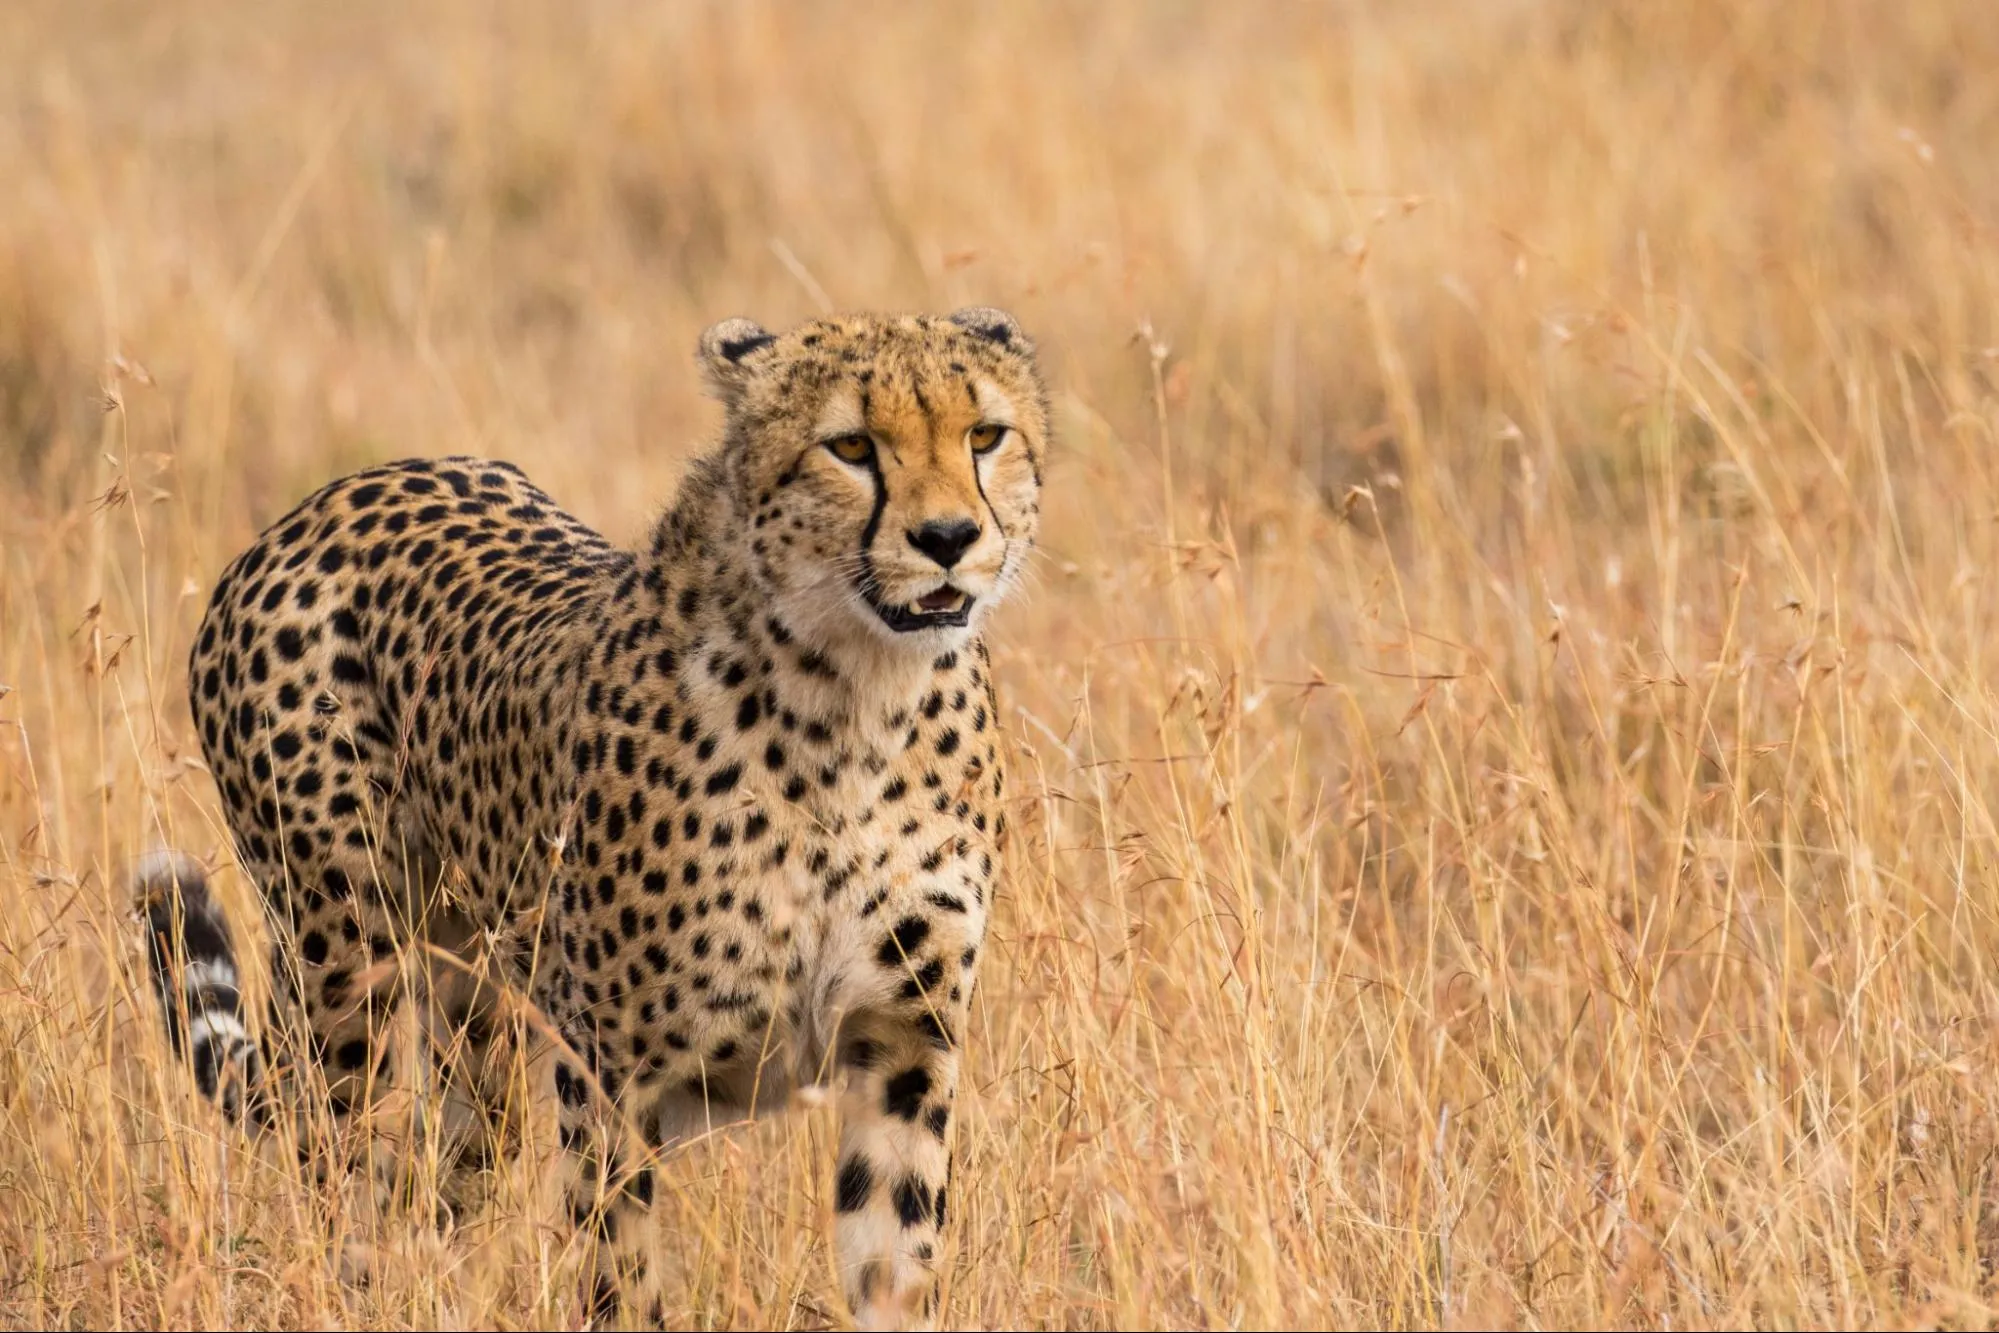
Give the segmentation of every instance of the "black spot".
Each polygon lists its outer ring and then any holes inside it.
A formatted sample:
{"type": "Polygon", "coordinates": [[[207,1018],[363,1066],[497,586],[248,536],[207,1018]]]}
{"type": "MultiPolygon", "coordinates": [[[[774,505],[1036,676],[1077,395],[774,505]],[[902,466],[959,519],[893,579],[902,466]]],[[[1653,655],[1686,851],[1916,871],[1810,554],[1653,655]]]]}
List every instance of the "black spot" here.
{"type": "Polygon", "coordinates": [[[899,1220],[905,1228],[917,1226],[930,1220],[933,1211],[934,1197],[929,1187],[914,1175],[904,1176],[894,1189],[894,1200],[899,1220]]]}
{"type": "Polygon", "coordinates": [[[732,763],[712,773],[707,780],[705,786],[706,793],[711,797],[728,791],[736,785],[741,775],[741,765],[732,763]]]}
{"type": "Polygon", "coordinates": [[[916,972],[915,976],[904,982],[900,992],[904,998],[915,999],[936,988],[942,977],[943,965],[941,960],[932,959],[916,972]]]}
{"type": "Polygon", "coordinates": [[[917,1019],[926,1039],[932,1046],[941,1051],[950,1051],[955,1045],[954,1036],[948,1023],[936,1010],[927,1008],[917,1019]]]}
{"type": "Polygon", "coordinates": [[[856,1212],[866,1206],[873,1189],[874,1182],[872,1170],[858,1154],[843,1163],[838,1174],[836,1208],[843,1213],[856,1212]]]}
{"type": "Polygon", "coordinates": [[[885,967],[900,970],[905,959],[913,955],[928,937],[931,928],[929,922],[920,917],[906,916],[894,928],[892,934],[884,939],[878,951],[878,961],[885,967]]]}
{"type": "Polygon", "coordinates": [[[913,1122],[921,1111],[923,1099],[931,1089],[932,1081],[929,1072],[920,1066],[914,1066],[895,1075],[886,1083],[884,1095],[884,1109],[888,1114],[896,1116],[907,1122],[913,1122]]]}

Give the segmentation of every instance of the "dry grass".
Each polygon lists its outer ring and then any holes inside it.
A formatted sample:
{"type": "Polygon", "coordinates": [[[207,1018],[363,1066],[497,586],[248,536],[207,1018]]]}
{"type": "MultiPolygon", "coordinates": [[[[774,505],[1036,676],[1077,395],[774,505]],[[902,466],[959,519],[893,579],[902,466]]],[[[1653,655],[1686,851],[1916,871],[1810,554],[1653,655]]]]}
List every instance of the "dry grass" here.
{"type": "MultiPolygon", "coordinates": [[[[155,1034],[121,869],[156,838],[226,864],[215,799],[188,732],[182,663],[208,581],[256,530],[335,472],[410,452],[504,455],[608,533],[633,539],[716,423],[690,365],[696,330],[732,313],[780,323],[835,306],[1008,305],[1048,348],[1062,428],[1037,589],[996,630],[1019,829],[978,1008],[949,1316],[976,1326],[1992,1324],[1999,1301],[1999,826],[1999,528],[1999,23],[1977,2],[1536,3],[879,7],[267,3],[147,6],[35,1],[0,9],[0,1319],[11,1325],[511,1326],[576,1319],[564,1234],[509,1186],[482,1223],[441,1241],[384,1222],[373,1286],[337,1282],[327,1224],[281,1152],[252,1152],[195,1100],[155,1034]]],[[[819,1112],[699,1148],[672,1168],[677,1302],[692,1325],[806,1326],[836,1317],[824,1243],[830,1127],[819,1112]]]]}

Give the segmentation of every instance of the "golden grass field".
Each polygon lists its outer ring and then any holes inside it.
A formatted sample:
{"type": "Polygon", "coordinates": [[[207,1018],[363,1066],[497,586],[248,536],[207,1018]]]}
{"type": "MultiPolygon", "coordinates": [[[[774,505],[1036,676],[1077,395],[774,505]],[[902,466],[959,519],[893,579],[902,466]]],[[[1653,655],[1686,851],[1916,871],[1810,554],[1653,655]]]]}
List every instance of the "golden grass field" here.
{"type": "MultiPolygon", "coordinates": [[[[15,2],[0,13],[0,1320],[11,1326],[576,1327],[576,1246],[535,1197],[535,1145],[455,1233],[312,1196],[282,1145],[254,1146],[201,1102],[160,1038],[124,871],[160,841],[216,865],[241,936],[258,930],[186,718],[184,657],[210,582],[261,527],[342,470],[416,452],[505,456],[606,533],[634,542],[719,422],[692,365],[697,331],[731,314],[782,325],[828,308],[1007,306],[1043,344],[1060,430],[1034,587],[994,628],[1017,828],[976,1010],[945,1318],[981,1327],[1993,1326],[1999,1307],[1999,150],[1999,22],[1978,0],[1002,5],[15,2]],[[377,1250],[368,1286],[342,1284],[331,1256],[353,1241],[377,1250]]],[[[675,1318],[696,1326],[815,1327],[844,1319],[826,1248],[833,1125],[814,1111],[697,1146],[667,1172],[675,1318]]]]}

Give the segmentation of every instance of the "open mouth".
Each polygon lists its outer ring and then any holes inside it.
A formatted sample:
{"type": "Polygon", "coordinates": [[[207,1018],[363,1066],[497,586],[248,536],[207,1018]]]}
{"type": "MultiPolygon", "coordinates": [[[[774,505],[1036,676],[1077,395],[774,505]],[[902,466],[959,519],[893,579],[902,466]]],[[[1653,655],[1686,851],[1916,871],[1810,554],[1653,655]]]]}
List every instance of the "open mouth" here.
{"type": "Polygon", "coordinates": [[[909,632],[921,629],[943,627],[962,627],[968,623],[969,613],[975,599],[971,595],[947,584],[906,604],[892,605],[871,597],[870,602],[884,623],[897,632],[909,632]]]}

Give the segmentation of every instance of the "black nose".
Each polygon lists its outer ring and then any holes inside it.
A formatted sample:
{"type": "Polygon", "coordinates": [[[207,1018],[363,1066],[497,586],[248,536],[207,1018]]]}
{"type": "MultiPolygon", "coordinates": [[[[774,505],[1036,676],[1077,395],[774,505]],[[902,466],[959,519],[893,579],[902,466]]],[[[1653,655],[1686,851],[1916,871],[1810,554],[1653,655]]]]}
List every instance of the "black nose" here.
{"type": "Polygon", "coordinates": [[[965,518],[929,521],[907,534],[910,544],[946,569],[952,568],[980,535],[980,528],[973,520],[965,518]]]}

